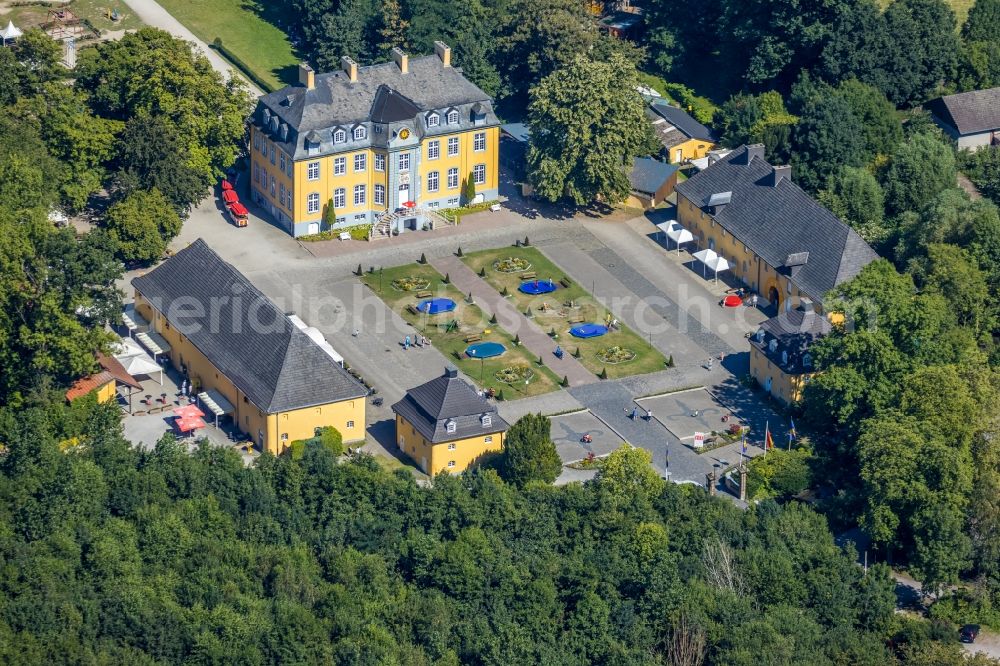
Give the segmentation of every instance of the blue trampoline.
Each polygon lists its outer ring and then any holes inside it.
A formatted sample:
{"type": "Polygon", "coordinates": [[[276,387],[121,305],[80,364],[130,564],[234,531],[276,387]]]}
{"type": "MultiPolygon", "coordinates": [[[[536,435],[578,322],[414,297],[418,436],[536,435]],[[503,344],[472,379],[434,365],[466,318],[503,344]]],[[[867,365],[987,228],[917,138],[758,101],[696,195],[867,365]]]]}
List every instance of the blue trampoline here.
{"type": "Polygon", "coordinates": [[[454,311],[456,308],[456,304],[453,300],[446,298],[435,298],[426,300],[420,302],[418,308],[420,312],[428,314],[436,314],[454,311]]]}
{"type": "Polygon", "coordinates": [[[554,291],[559,287],[550,279],[546,280],[536,280],[523,282],[519,287],[519,291],[526,294],[535,295],[550,293],[554,291]]]}
{"type": "Polygon", "coordinates": [[[579,338],[587,338],[598,337],[604,335],[608,332],[608,328],[603,325],[591,323],[586,323],[574,327],[570,329],[571,336],[572,335],[579,338]]]}
{"type": "Polygon", "coordinates": [[[506,350],[502,344],[495,342],[481,342],[470,345],[465,351],[466,355],[471,358],[477,358],[482,359],[491,358],[502,355],[506,350]]]}

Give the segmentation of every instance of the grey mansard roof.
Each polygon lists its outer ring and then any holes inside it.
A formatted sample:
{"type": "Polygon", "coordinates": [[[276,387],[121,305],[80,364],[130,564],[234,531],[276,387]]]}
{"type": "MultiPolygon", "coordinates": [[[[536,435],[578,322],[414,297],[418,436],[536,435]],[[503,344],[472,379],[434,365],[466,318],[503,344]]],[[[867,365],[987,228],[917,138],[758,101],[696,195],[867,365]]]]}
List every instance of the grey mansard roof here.
{"type": "Polygon", "coordinates": [[[155,308],[223,374],[259,408],[267,413],[282,412],[367,396],[367,390],[327,354],[305,333],[293,325],[286,315],[242,274],[216,254],[203,240],[199,239],[151,271],[132,280],[133,287],[155,308]]]}
{"type": "Polygon", "coordinates": [[[443,375],[408,391],[402,400],[392,406],[393,411],[401,416],[415,428],[424,438],[433,443],[456,440],[506,431],[510,425],[498,415],[496,406],[480,396],[475,389],[459,377],[455,368],[448,368],[443,375]],[[456,432],[447,432],[448,421],[455,421],[456,432]],[[487,414],[492,422],[487,426],[483,425],[481,418],[487,414]]]}
{"type": "Polygon", "coordinates": [[[305,155],[303,139],[312,130],[322,137],[320,154],[333,152],[330,134],[339,127],[350,133],[354,125],[363,124],[369,129],[367,138],[336,146],[337,150],[355,150],[366,146],[384,144],[391,135],[388,131],[376,135],[372,130],[372,124],[406,123],[421,135],[446,134],[478,127],[496,126],[500,124],[493,111],[490,97],[464,76],[460,68],[446,66],[434,55],[408,59],[408,72],[404,74],[394,62],[358,67],[356,81],[352,83],[348,74],[340,70],[315,75],[315,84],[312,90],[300,85],[289,86],[261,97],[252,121],[296,158],[305,155]],[[459,125],[446,125],[444,116],[451,108],[460,112],[459,125]],[[426,117],[433,111],[442,116],[438,127],[426,127],[426,117]],[[264,123],[265,109],[277,119],[277,128],[264,123]],[[473,113],[483,116],[478,123],[473,120],[473,113]],[[287,134],[282,139],[281,126],[287,126],[287,134]]]}

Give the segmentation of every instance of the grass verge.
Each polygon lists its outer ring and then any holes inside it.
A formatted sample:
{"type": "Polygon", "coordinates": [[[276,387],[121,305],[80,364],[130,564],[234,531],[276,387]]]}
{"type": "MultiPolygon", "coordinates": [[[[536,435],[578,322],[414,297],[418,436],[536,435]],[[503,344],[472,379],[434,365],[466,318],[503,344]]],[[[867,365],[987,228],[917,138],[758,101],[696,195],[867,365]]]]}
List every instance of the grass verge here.
{"type": "Polygon", "coordinates": [[[380,296],[387,305],[401,316],[421,334],[430,339],[432,344],[465,374],[483,389],[492,388],[508,400],[547,393],[559,389],[559,378],[547,367],[537,365],[537,358],[522,346],[515,345],[512,336],[506,331],[491,323],[479,307],[465,302],[466,297],[429,265],[411,264],[363,275],[362,281],[380,296]],[[449,298],[457,304],[453,312],[430,315],[410,312],[407,306],[416,305],[423,299],[416,298],[417,289],[406,291],[393,287],[393,281],[402,278],[412,278],[437,298],[449,298]],[[507,350],[500,356],[483,360],[468,357],[465,352],[469,344],[465,339],[472,334],[480,334],[481,340],[502,343],[507,350]],[[507,383],[496,379],[495,373],[512,366],[531,368],[533,375],[526,386],[522,381],[507,383]]]}
{"type": "Polygon", "coordinates": [[[584,287],[569,279],[561,269],[535,248],[530,247],[510,247],[469,253],[461,259],[502,294],[504,290],[519,310],[523,312],[530,310],[535,322],[545,331],[556,334],[554,340],[568,353],[576,355],[582,364],[597,375],[606,369],[608,379],[657,371],[666,368],[666,359],[661,353],[624,324],[619,323],[619,328],[599,337],[584,339],[573,337],[569,332],[575,320],[604,324],[610,313],[584,287]],[[560,286],[555,292],[538,296],[521,293],[518,289],[523,282],[521,278],[524,273],[534,273],[538,280],[552,280],[560,286]],[[635,352],[635,358],[629,361],[613,364],[602,361],[598,355],[601,350],[617,346],[635,352]],[[519,273],[506,273],[496,269],[494,264],[510,257],[524,260],[529,267],[519,273]],[[566,285],[560,284],[560,280],[567,280],[566,285]]]}
{"type": "Polygon", "coordinates": [[[292,44],[285,33],[271,21],[275,18],[268,15],[275,10],[268,3],[239,0],[157,0],[168,12],[207,44],[212,44],[217,38],[221,40],[226,50],[238,59],[260,79],[274,90],[296,81],[298,60],[295,55],[292,44]]]}

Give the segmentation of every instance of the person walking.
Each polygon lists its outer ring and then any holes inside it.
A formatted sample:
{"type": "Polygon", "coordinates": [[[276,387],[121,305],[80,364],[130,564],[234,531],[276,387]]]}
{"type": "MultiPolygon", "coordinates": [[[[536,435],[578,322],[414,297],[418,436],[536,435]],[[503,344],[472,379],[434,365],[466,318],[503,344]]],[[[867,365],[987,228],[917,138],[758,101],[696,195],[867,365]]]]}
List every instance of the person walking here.
{"type": "Polygon", "coordinates": [[[404,339],[404,350],[408,350],[410,346],[411,342],[411,338],[408,334],[404,339]]]}
{"type": "Polygon", "coordinates": [[[637,408],[633,407],[630,417],[633,421],[636,419],[637,415],[637,408]]]}
{"type": "Polygon", "coordinates": [[[646,411],[646,421],[651,423],[652,419],[652,412],[649,408],[646,411]]]}
{"type": "Polygon", "coordinates": [[[755,293],[753,293],[750,298],[751,306],[755,308],[757,307],[758,303],[758,295],[755,293]]]}

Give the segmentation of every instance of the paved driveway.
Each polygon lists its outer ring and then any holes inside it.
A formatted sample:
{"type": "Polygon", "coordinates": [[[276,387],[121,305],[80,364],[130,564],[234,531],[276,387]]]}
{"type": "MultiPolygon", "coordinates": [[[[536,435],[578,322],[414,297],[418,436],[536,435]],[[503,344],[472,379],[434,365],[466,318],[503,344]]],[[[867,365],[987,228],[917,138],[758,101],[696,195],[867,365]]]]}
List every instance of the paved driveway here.
{"type": "Polygon", "coordinates": [[[564,464],[584,459],[591,453],[598,457],[607,455],[621,446],[625,441],[603,422],[588,411],[551,417],[552,438],[560,457],[564,464]],[[586,444],[580,440],[585,434],[589,434],[593,441],[586,444]]]}
{"type": "Polygon", "coordinates": [[[637,401],[642,408],[652,410],[655,419],[659,421],[676,437],[690,444],[696,432],[707,433],[724,429],[729,425],[720,419],[730,411],[718,403],[706,389],[698,389],[642,399],[637,401]]]}

